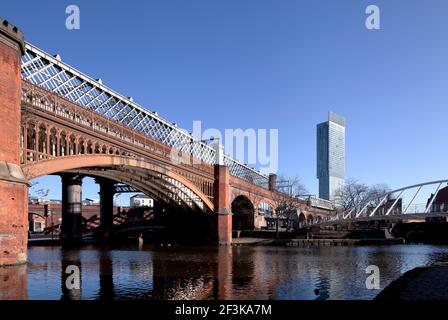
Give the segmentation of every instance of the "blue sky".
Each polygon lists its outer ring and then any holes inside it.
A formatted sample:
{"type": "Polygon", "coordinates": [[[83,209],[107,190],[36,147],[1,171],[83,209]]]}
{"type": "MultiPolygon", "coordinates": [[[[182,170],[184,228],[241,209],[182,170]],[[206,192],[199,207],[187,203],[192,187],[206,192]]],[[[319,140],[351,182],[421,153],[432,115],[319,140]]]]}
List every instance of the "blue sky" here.
{"type": "MultiPolygon", "coordinates": [[[[22,28],[27,40],[51,54],[59,53],[64,61],[95,78],[101,77],[105,84],[190,131],[194,120],[201,120],[204,127],[221,129],[232,128],[275,128],[279,130],[279,171],[291,175],[298,175],[312,193],[317,193],[315,137],[316,124],[326,120],[327,112],[331,110],[345,116],[347,125],[346,138],[346,174],[368,184],[386,183],[393,188],[446,177],[446,159],[448,151],[444,144],[448,117],[448,68],[447,21],[448,1],[375,0],[365,1],[341,0],[315,1],[234,0],[84,1],[43,1],[35,2],[1,0],[0,15],[22,28]],[[366,30],[364,23],[366,18],[365,9],[369,4],[378,5],[381,11],[381,30],[366,30]],[[81,12],[81,30],[65,29],[65,7],[70,4],[78,5],[81,12]]],[[[40,186],[51,185],[51,197],[60,197],[58,178],[42,178],[40,186]]],[[[97,190],[92,181],[86,181],[84,196],[95,197],[97,190]]]]}

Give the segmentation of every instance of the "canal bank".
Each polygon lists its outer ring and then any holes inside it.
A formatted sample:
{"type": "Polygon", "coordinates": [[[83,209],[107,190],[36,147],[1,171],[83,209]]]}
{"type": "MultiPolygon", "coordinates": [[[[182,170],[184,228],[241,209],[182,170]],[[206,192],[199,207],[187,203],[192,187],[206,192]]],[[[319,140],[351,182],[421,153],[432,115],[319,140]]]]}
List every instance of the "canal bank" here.
{"type": "MultiPolygon", "coordinates": [[[[400,238],[400,239],[329,239],[274,239],[259,238],[243,237],[234,239],[231,246],[265,245],[294,247],[313,247],[336,246],[355,246],[378,245],[390,245],[405,244],[405,240],[400,238]]],[[[43,238],[39,239],[30,239],[28,242],[28,247],[39,246],[61,246],[62,244],[60,239],[43,238]]],[[[165,245],[182,245],[174,243],[167,241],[169,242],[157,243],[152,243],[152,244],[165,245]]],[[[84,242],[85,245],[100,244],[102,243],[88,240],[84,242]]],[[[147,243],[151,244],[151,242],[147,243]]]]}
{"type": "Polygon", "coordinates": [[[375,297],[375,300],[448,300],[448,262],[440,262],[427,266],[419,266],[405,273],[400,277],[392,282],[375,297]]]}
{"type": "Polygon", "coordinates": [[[398,239],[385,239],[381,238],[377,239],[275,239],[253,238],[238,238],[233,240],[232,245],[238,246],[239,245],[270,245],[277,246],[300,247],[312,247],[335,246],[354,246],[377,245],[390,245],[405,244],[405,240],[400,238],[398,239]]]}

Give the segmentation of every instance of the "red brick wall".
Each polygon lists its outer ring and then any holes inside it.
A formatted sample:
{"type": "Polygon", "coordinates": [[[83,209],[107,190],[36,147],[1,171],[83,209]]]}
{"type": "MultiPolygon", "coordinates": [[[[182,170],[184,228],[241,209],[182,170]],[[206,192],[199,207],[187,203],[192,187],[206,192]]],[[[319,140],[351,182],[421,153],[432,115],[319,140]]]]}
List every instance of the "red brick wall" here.
{"type": "Polygon", "coordinates": [[[231,213],[230,192],[230,185],[229,181],[230,177],[229,168],[225,166],[215,166],[215,170],[214,174],[215,178],[214,189],[214,202],[215,212],[217,224],[215,227],[217,228],[217,239],[220,244],[230,244],[232,241],[232,217],[231,213]]]}
{"type": "MultiPolygon", "coordinates": [[[[96,215],[99,219],[100,213],[100,205],[88,205],[82,206],[82,214],[83,218],[88,219],[96,215]]],[[[50,206],[51,215],[53,218],[53,222],[55,225],[59,223],[59,219],[61,218],[61,203],[51,203],[50,206]]],[[[28,204],[28,212],[44,216],[44,203],[37,204],[28,204]]],[[[114,206],[113,211],[114,215],[118,213],[119,207],[114,206]]],[[[125,210],[126,212],[131,208],[127,207],[121,207],[121,211],[125,210]]],[[[47,221],[49,225],[46,227],[49,227],[51,223],[51,217],[47,221]]]]}
{"type": "Polygon", "coordinates": [[[0,104],[1,108],[0,123],[0,161],[5,161],[10,163],[19,164],[19,151],[20,131],[20,106],[21,84],[21,76],[20,72],[21,68],[20,61],[19,52],[13,48],[1,42],[0,43],[0,53],[1,57],[0,64],[0,104]]]}
{"type": "MultiPolygon", "coordinates": [[[[20,119],[21,71],[20,51],[17,45],[1,33],[0,38],[0,156],[0,162],[20,165],[19,155],[20,145],[20,119]]],[[[27,209],[27,186],[24,184],[10,182],[6,180],[0,180],[0,265],[5,264],[25,263],[27,256],[27,232],[28,228],[27,209]]]]}
{"type": "Polygon", "coordinates": [[[229,176],[230,176],[228,167],[224,166],[215,167],[215,174],[214,197],[214,206],[216,211],[219,211],[221,209],[226,209],[230,212],[231,207],[230,198],[230,191],[229,176]]]}
{"type": "Polygon", "coordinates": [[[28,228],[27,205],[27,188],[24,184],[10,183],[0,180],[0,264],[12,264],[26,261],[27,253],[27,232],[28,228]]]}

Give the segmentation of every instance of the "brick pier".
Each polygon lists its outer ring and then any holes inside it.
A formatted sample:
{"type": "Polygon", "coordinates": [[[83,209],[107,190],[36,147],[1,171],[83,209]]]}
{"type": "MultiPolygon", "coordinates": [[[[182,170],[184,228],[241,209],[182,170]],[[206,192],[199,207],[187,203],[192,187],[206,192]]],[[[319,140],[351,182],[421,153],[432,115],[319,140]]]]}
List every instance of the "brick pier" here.
{"type": "Polygon", "coordinates": [[[229,179],[230,175],[228,166],[222,165],[215,165],[214,170],[214,202],[215,212],[217,223],[216,228],[217,236],[217,240],[220,245],[228,245],[232,243],[232,219],[230,195],[230,188],[229,179]]]}
{"type": "Polygon", "coordinates": [[[25,177],[20,166],[20,139],[21,117],[21,57],[25,51],[25,46],[22,32],[5,20],[0,19],[0,122],[1,126],[0,133],[0,265],[8,265],[25,263],[27,258],[28,212],[27,208],[28,198],[28,182],[25,177]]]}

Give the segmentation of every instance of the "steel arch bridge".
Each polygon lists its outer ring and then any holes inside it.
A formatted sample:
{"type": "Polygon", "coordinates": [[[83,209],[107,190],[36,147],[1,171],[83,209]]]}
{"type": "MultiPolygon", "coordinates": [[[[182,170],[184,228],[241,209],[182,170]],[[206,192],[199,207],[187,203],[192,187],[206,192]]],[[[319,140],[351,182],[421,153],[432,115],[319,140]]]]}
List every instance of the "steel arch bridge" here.
{"type": "Polygon", "coordinates": [[[448,186],[448,179],[445,179],[417,184],[390,191],[379,196],[368,199],[363,202],[348,209],[339,212],[333,216],[327,216],[320,220],[314,220],[303,223],[304,226],[324,226],[357,222],[361,222],[387,220],[408,220],[426,218],[448,217],[448,202],[437,203],[437,197],[444,186],[448,186]],[[420,202],[425,199],[427,202],[420,202]]]}
{"type": "MultiPolygon", "coordinates": [[[[100,224],[102,236],[108,240],[112,224],[113,195],[116,191],[115,184],[126,184],[131,191],[138,190],[155,199],[157,203],[186,220],[184,212],[196,222],[199,215],[202,220],[197,229],[218,244],[230,244],[232,240],[233,214],[234,210],[242,225],[247,216],[262,216],[257,209],[266,205],[272,205],[274,198],[292,198],[276,190],[276,174],[268,176],[226,155],[221,158],[221,150],[213,148],[177,126],[104,85],[101,80],[95,80],[62,61],[59,55],[52,56],[25,41],[22,31],[0,17],[0,96],[2,133],[0,137],[0,241],[3,249],[0,253],[0,265],[22,263],[27,260],[28,192],[31,179],[53,174],[61,176],[62,194],[61,207],[62,217],[61,238],[68,243],[76,243],[82,240],[82,179],[87,176],[94,177],[100,188],[100,224]],[[174,161],[180,153],[182,161],[174,161]]],[[[294,198],[296,205],[314,216],[324,217],[333,213],[333,208],[294,198]]]]}
{"type": "MultiPolygon", "coordinates": [[[[198,140],[191,134],[162,118],[155,112],[151,112],[134,102],[131,97],[127,98],[104,85],[100,79],[96,80],[70,66],[62,61],[59,55],[53,56],[29,43],[25,44],[26,51],[22,58],[21,70],[23,79],[61,96],[75,103],[86,107],[131,129],[135,130],[182,152],[188,152],[196,158],[209,164],[214,164],[215,150],[210,146],[198,140]]],[[[268,176],[226,155],[224,155],[224,164],[229,167],[231,175],[237,177],[266,188],[268,187],[268,176]]]]}
{"type": "MultiPolygon", "coordinates": [[[[216,152],[214,148],[199,140],[189,133],[134,102],[132,98],[127,98],[104,85],[100,79],[95,80],[62,61],[59,55],[53,56],[25,41],[20,68],[22,86],[21,103],[21,132],[20,163],[26,178],[30,180],[41,176],[63,172],[110,179],[124,183],[136,190],[144,191],[156,199],[171,203],[176,206],[187,206],[194,210],[213,211],[214,185],[213,167],[216,157],[216,152]],[[176,149],[183,159],[188,154],[187,161],[179,164],[172,160],[172,149],[176,149]]],[[[231,199],[243,195],[253,198],[253,204],[256,208],[262,200],[269,203],[273,195],[269,177],[254,169],[224,154],[223,161],[230,173],[231,199]]],[[[333,210],[317,205],[311,205],[311,211],[323,209],[324,213],[319,212],[319,216],[328,214],[333,210]]]]}

